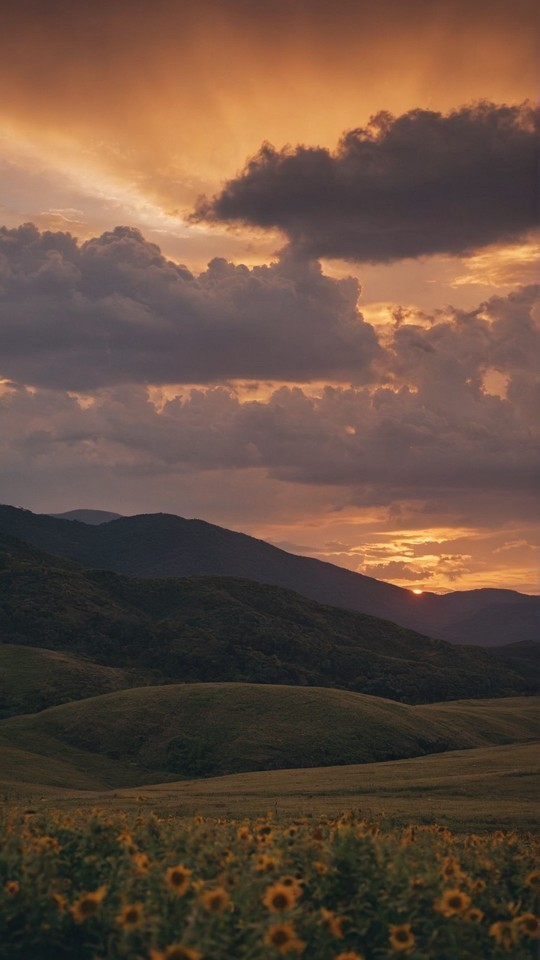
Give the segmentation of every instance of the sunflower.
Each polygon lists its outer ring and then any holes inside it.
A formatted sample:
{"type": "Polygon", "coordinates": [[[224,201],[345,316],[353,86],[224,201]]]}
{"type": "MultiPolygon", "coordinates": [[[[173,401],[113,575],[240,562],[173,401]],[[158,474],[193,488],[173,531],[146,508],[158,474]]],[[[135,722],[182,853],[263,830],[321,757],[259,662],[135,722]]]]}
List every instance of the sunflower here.
{"type": "Polygon", "coordinates": [[[294,892],[297,899],[302,893],[302,885],[304,882],[303,880],[295,876],[291,875],[287,875],[280,877],[278,882],[283,886],[291,888],[294,892]]]}
{"type": "Polygon", "coordinates": [[[101,902],[105,897],[107,890],[106,886],[102,886],[95,891],[85,893],[76,901],[71,905],[71,912],[76,922],[81,923],[95,915],[101,902]]]}
{"type": "Polygon", "coordinates": [[[341,952],[341,953],[335,957],[335,960],[365,960],[364,956],[359,954],[354,951],[341,952]]]}
{"type": "Polygon", "coordinates": [[[265,944],[275,949],[282,955],[289,953],[302,953],[306,947],[306,943],[299,939],[292,923],[284,922],[285,923],[274,924],[268,928],[264,940],[265,944]]]}
{"type": "Polygon", "coordinates": [[[132,857],[132,861],[134,866],[138,872],[143,873],[147,873],[149,869],[150,865],[150,859],[147,853],[141,852],[136,852],[132,857]]]}
{"type": "Polygon", "coordinates": [[[463,877],[463,873],[458,860],[452,856],[448,856],[443,859],[441,867],[441,874],[446,880],[453,879],[459,879],[463,877]]]}
{"type": "Polygon", "coordinates": [[[471,882],[470,889],[475,892],[479,893],[483,892],[486,888],[486,882],[483,878],[478,878],[471,882]]]}
{"type": "Polygon", "coordinates": [[[150,960],[202,960],[202,956],[197,950],[180,945],[171,945],[163,951],[160,951],[152,949],[150,951],[150,960]]]}
{"type": "Polygon", "coordinates": [[[540,870],[535,870],[528,874],[524,879],[524,883],[529,886],[536,890],[540,890],[540,870]]]}
{"type": "Polygon", "coordinates": [[[190,884],[190,880],[192,872],[183,865],[178,865],[178,866],[168,868],[165,875],[165,880],[168,886],[176,892],[178,896],[183,896],[186,892],[190,884]]]}
{"type": "Polygon", "coordinates": [[[476,923],[480,923],[483,919],[484,915],[483,911],[475,907],[473,907],[466,911],[465,915],[466,919],[476,923]]]}
{"type": "Polygon", "coordinates": [[[332,911],[325,908],[321,908],[320,911],[322,918],[325,923],[330,934],[335,938],[340,939],[344,937],[342,926],[347,921],[345,917],[338,916],[332,911]]]}
{"type": "Polygon", "coordinates": [[[300,894],[300,888],[296,885],[286,885],[281,882],[277,882],[266,889],[263,899],[263,903],[271,913],[280,913],[291,909],[294,905],[300,894]]]}
{"type": "Polygon", "coordinates": [[[514,922],[522,934],[530,938],[534,938],[538,937],[540,929],[540,921],[533,913],[525,913],[520,916],[515,917],[514,922]]]}
{"type": "Polygon", "coordinates": [[[509,921],[497,921],[490,926],[489,931],[490,936],[494,937],[499,944],[506,950],[510,950],[515,943],[517,938],[517,929],[514,923],[509,921]]]}
{"type": "Polygon", "coordinates": [[[117,924],[127,930],[131,930],[140,926],[144,918],[143,911],[141,902],[133,904],[125,905],[116,919],[117,924]]]}
{"type": "Polygon", "coordinates": [[[198,898],[198,902],[207,910],[212,913],[222,914],[233,905],[229,893],[222,887],[217,887],[212,890],[208,890],[201,893],[198,898]]]}
{"type": "Polygon", "coordinates": [[[13,880],[5,882],[4,889],[9,896],[15,896],[20,890],[20,884],[17,880],[13,880]]]}
{"type": "Polygon", "coordinates": [[[279,865],[279,859],[275,856],[269,856],[265,854],[261,854],[256,858],[254,869],[257,872],[270,872],[276,869],[279,865]]]}
{"type": "Polygon", "coordinates": [[[54,892],[52,893],[52,897],[57,907],[59,912],[63,913],[68,905],[68,901],[62,894],[54,892]]]}
{"type": "Polygon", "coordinates": [[[410,949],[414,946],[415,940],[410,924],[403,924],[399,925],[390,925],[390,935],[389,937],[392,948],[397,951],[405,951],[410,949]]]}
{"type": "Polygon", "coordinates": [[[450,917],[465,913],[469,909],[471,902],[471,897],[467,894],[457,888],[452,888],[445,891],[440,899],[434,903],[434,908],[445,917],[450,917]]]}
{"type": "Polygon", "coordinates": [[[321,861],[314,861],[313,866],[316,873],[320,875],[325,875],[328,871],[328,865],[321,861]]]}

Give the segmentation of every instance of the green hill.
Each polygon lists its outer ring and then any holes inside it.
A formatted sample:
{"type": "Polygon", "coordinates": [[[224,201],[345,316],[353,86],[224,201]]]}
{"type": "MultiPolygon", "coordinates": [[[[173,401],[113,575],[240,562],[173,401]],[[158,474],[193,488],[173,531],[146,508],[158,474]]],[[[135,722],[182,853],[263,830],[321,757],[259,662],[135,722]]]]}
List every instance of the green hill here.
{"type": "Polygon", "coordinates": [[[16,714],[37,712],[50,706],[99,695],[135,685],[135,679],[129,677],[126,672],[118,668],[108,667],[63,652],[9,644],[0,644],[0,719],[16,714]]]}
{"type": "Polygon", "coordinates": [[[202,777],[235,772],[373,762],[474,747],[532,740],[538,734],[538,704],[532,697],[413,706],[341,690],[233,683],[174,685],[126,690],[50,708],[37,715],[11,718],[0,723],[0,741],[11,747],[60,760],[112,787],[182,777],[202,777]]]}
{"type": "Polygon", "coordinates": [[[144,580],[103,571],[88,571],[7,536],[0,538],[0,626],[4,642],[56,650],[90,658],[99,664],[136,671],[141,683],[171,681],[233,681],[338,687],[409,702],[424,702],[480,696],[499,696],[534,692],[537,678],[521,674],[480,649],[458,647],[420,635],[390,622],[354,612],[320,605],[288,590],[233,578],[201,577],[178,579],[144,580]]]}

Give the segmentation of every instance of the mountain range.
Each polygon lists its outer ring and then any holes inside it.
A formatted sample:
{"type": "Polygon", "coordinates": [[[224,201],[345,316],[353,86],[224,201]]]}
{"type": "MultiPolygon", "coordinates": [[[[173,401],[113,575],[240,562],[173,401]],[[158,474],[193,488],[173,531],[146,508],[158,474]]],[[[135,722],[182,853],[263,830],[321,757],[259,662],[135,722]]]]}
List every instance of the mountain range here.
{"type": "Polygon", "coordinates": [[[0,507],[0,532],[21,539],[53,555],[71,560],[88,568],[103,569],[133,577],[155,578],[204,576],[235,577],[292,590],[309,599],[391,621],[412,630],[456,644],[472,644],[487,647],[518,643],[532,644],[539,638],[540,598],[502,589],[483,589],[453,592],[442,595],[426,592],[421,595],[317,559],[291,554],[264,541],[196,519],[187,519],[163,513],[122,517],[102,511],[74,511],[58,516],[43,515],[6,505],[0,507]]]}
{"type": "MultiPolygon", "coordinates": [[[[100,665],[127,670],[123,679],[116,676],[114,686],[98,686],[98,692],[120,686],[177,682],[248,682],[335,687],[412,703],[450,700],[465,697],[488,697],[535,692],[535,682],[527,669],[513,668],[480,648],[455,646],[427,637],[389,621],[311,601],[292,591],[234,577],[205,577],[142,579],[102,570],[88,570],[15,539],[0,535],[0,625],[3,643],[21,648],[22,661],[14,666],[25,678],[24,647],[43,648],[81,657],[100,665]]],[[[61,666],[43,662],[43,678],[61,666]]],[[[41,708],[60,701],[44,697],[41,679],[41,708]]],[[[96,678],[93,670],[91,683],[110,683],[111,677],[96,678]]],[[[88,696],[88,682],[84,683],[81,696],[88,696]]],[[[9,712],[9,702],[1,705],[4,715],[9,712]]],[[[31,695],[26,685],[26,703],[31,695]]]]}

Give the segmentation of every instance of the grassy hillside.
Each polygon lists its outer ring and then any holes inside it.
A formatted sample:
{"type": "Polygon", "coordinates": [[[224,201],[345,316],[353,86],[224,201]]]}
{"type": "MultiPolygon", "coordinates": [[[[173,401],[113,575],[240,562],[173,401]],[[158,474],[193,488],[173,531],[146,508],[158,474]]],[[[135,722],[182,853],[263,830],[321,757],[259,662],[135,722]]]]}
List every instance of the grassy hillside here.
{"type": "Polygon", "coordinates": [[[96,525],[55,518],[8,506],[0,506],[0,533],[20,538],[46,551],[92,568],[101,568],[137,577],[233,576],[289,589],[313,600],[387,619],[423,633],[455,642],[488,645],[532,640],[536,637],[540,598],[523,596],[515,591],[492,589],[456,592],[440,596],[428,592],[416,597],[410,591],[313,558],[296,556],[263,541],[204,522],[165,514],[124,517],[96,525]]]}
{"type": "MultiPolygon", "coordinates": [[[[279,816],[334,815],[353,807],[361,816],[378,821],[387,819],[407,823],[437,823],[455,830],[491,830],[503,827],[536,831],[538,826],[538,782],[540,771],[540,754],[537,743],[477,748],[397,761],[346,766],[248,773],[205,780],[153,785],[142,790],[125,789],[114,795],[101,795],[98,802],[111,808],[138,809],[142,804],[166,814],[243,817],[263,815],[270,809],[279,816]]],[[[86,802],[96,803],[95,795],[86,802]]],[[[75,803],[85,802],[79,796],[75,803]]]]}
{"type": "Polygon", "coordinates": [[[234,681],[340,687],[409,702],[423,702],[479,696],[496,696],[534,692],[537,679],[527,671],[522,675],[477,648],[459,648],[420,635],[387,621],[315,603],[289,591],[235,578],[201,578],[142,580],[103,571],[88,571],[10,538],[0,537],[0,625],[4,642],[58,650],[88,657],[101,664],[138,671],[141,682],[184,681],[234,681]]]}
{"type": "Polygon", "coordinates": [[[412,706],[345,691],[242,684],[197,684],[131,689],[51,708],[35,716],[18,717],[0,722],[0,739],[14,747],[64,761],[115,786],[174,777],[200,777],[246,771],[374,762],[471,747],[532,740],[538,733],[538,703],[531,698],[412,706]]]}
{"type": "Polygon", "coordinates": [[[23,713],[33,713],[51,706],[115,691],[135,685],[135,681],[121,669],[103,666],[70,654],[44,649],[8,644],[0,644],[0,718],[23,713]]]}

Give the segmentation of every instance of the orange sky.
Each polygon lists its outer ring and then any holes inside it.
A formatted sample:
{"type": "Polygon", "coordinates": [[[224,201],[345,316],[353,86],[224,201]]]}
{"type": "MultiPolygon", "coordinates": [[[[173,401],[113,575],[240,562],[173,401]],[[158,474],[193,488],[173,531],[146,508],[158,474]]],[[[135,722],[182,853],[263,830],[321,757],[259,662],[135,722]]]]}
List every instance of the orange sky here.
{"type": "MultiPolygon", "coordinates": [[[[3,185],[0,191],[0,221],[11,227],[30,219],[42,228],[65,229],[84,239],[123,223],[137,226],[169,256],[198,271],[215,255],[251,265],[269,262],[284,238],[263,231],[187,225],[186,218],[200,192],[215,193],[226,179],[235,176],[263,142],[335,146],[344,131],[364,124],[380,109],[398,114],[418,107],[446,111],[479,99],[515,104],[536,97],[538,11],[530,0],[426,0],[367,2],[360,0],[228,0],[96,0],[88,5],[66,0],[21,0],[0,7],[0,155],[3,185]]],[[[354,504],[354,497],[330,488],[305,486],[246,473],[216,477],[202,473],[196,494],[183,476],[161,478],[150,490],[137,480],[128,492],[118,481],[108,502],[103,492],[91,503],[92,490],[60,488],[62,501],[25,481],[27,507],[55,510],[83,506],[123,510],[124,494],[130,510],[163,509],[202,516],[283,543],[288,543],[384,579],[384,564],[393,561],[429,575],[418,584],[430,589],[455,589],[492,584],[537,592],[536,567],[528,518],[505,520],[497,531],[490,519],[473,524],[457,503],[453,516],[422,515],[422,505],[405,507],[399,526],[387,507],[354,504]]],[[[362,282],[365,318],[384,329],[396,304],[426,311],[452,304],[470,308],[489,296],[537,279],[534,244],[486,248],[472,257],[434,257],[377,266],[326,262],[328,276],[354,275],[362,282]]],[[[418,585],[398,573],[388,578],[404,586],[418,585]]],[[[496,395],[504,380],[490,386],[496,395]]],[[[272,390],[258,385],[257,396],[272,390]]]]}

